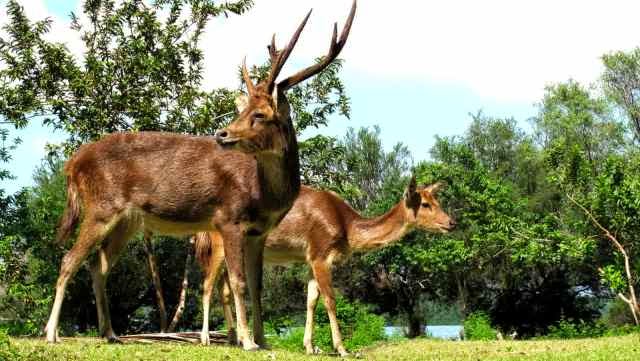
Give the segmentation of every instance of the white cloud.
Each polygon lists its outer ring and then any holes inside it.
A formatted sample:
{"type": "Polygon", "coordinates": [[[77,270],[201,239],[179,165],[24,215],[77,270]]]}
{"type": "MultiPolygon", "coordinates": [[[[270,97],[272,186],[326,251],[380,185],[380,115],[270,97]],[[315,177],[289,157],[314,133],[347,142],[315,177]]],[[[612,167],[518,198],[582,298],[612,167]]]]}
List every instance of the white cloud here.
{"type": "MultiPolygon", "coordinates": [[[[594,81],[601,71],[600,56],[608,51],[629,49],[640,44],[637,29],[637,16],[640,12],[640,2],[624,0],[593,1],[587,0],[486,0],[410,1],[360,0],[352,33],[341,57],[346,60],[345,71],[353,82],[363,78],[386,80],[442,83],[466,87],[483,97],[500,101],[521,101],[532,102],[540,99],[546,84],[571,78],[587,83],[594,81]]],[[[249,63],[262,63],[267,57],[266,46],[272,34],[276,32],[279,46],[283,46],[310,7],[315,9],[283,75],[311,62],[326,51],[333,21],[342,26],[350,8],[351,0],[256,0],[255,7],[245,15],[214,19],[207,28],[201,44],[205,50],[205,85],[209,88],[220,86],[237,86],[236,68],[245,54],[249,63]]],[[[49,14],[42,0],[22,0],[32,20],[51,16],[55,22],[49,38],[64,42],[77,55],[83,51],[77,33],[69,29],[67,20],[49,14]]]]}
{"type": "MultiPolygon", "coordinates": [[[[595,80],[601,70],[599,57],[606,52],[638,46],[637,16],[640,12],[640,2],[620,0],[600,1],[543,0],[527,1],[498,0],[472,1],[451,0],[445,1],[421,1],[399,0],[392,1],[360,0],[351,36],[342,56],[346,61],[346,71],[357,77],[372,77],[382,79],[428,81],[451,83],[469,88],[481,96],[498,100],[535,101],[541,97],[545,84],[573,78],[587,83],[595,80]]],[[[244,16],[218,20],[210,26],[206,37],[207,81],[209,85],[235,85],[235,68],[244,54],[248,55],[249,62],[262,62],[266,57],[265,47],[272,33],[276,32],[282,44],[293,31],[309,7],[314,7],[314,13],[292,57],[293,62],[305,64],[325,51],[333,22],[343,23],[351,4],[351,0],[285,0],[275,1],[257,0],[254,8],[244,16]]]]}

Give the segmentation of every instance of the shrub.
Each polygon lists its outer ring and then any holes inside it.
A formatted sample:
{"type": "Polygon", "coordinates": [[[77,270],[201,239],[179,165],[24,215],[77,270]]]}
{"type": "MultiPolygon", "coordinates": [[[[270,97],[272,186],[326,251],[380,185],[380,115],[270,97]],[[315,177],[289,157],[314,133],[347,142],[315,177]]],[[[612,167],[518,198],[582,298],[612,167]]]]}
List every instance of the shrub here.
{"type": "Polygon", "coordinates": [[[637,326],[628,324],[626,325],[625,325],[609,328],[604,332],[603,336],[621,336],[630,334],[635,333],[640,333],[640,326],[637,326]]]}
{"type": "MultiPolygon", "coordinates": [[[[377,341],[384,339],[384,327],[385,321],[383,317],[371,313],[368,306],[357,301],[352,303],[340,296],[336,297],[336,311],[345,347],[349,350],[356,350],[369,345],[377,341]]],[[[333,345],[328,316],[323,302],[320,301],[315,313],[315,320],[317,325],[314,337],[314,345],[325,350],[333,350],[333,345]]]]}
{"type": "MultiPolygon", "coordinates": [[[[360,349],[384,338],[384,327],[385,321],[383,317],[371,313],[367,306],[358,302],[351,303],[341,297],[336,297],[336,311],[339,322],[344,344],[347,349],[352,351],[360,349]]],[[[323,302],[320,301],[315,313],[314,346],[318,347],[324,351],[333,350],[333,345],[329,321],[323,302]]],[[[289,332],[271,341],[273,345],[279,347],[294,351],[298,351],[303,349],[303,345],[304,327],[289,328],[289,332]]]]}
{"type": "Polygon", "coordinates": [[[595,323],[591,323],[581,320],[577,322],[571,319],[561,319],[557,324],[549,327],[546,335],[540,338],[547,339],[564,339],[589,338],[607,336],[620,336],[636,332],[640,332],[640,327],[637,326],[627,325],[612,327],[608,326],[605,322],[601,321],[595,323]]]}
{"type": "Polygon", "coordinates": [[[350,350],[357,350],[372,344],[377,341],[383,340],[385,338],[384,333],[384,329],[385,321],[383,317],[365,311],[358,313],[353,331],[349,338],[345,340],[345,347],[350,350]]]}
{"type": "Polygon", "coordinates": [[[469,315],[464,321],[463,325],[464,329],[464,335],[465,339],[470,340],[495,340],[497,335],[497,331],[493,328],[492,328],[490,320],[486,313],[482,312],[474,312],[469,315]]]}
{"type": "Polygon", "coordinates": [[[268,341],[275,348],[280,348],[285,349],[291,351],[299,351],[303,349],[304,327],[291,327],[288,331],[281,334],[268,341]]]}
{"type": "Polygon", "coordinates": [[[0,329],[0,360],[13,360],[18,359],[18,352],[14,345],[11,342],[7,333],[5,329],[0,329]]]}
{"type": "Polygon", "coordinates": [[[591,324],[582,320],[575,322],[571,319],[566,319],[562,318],[556,325],[549,326],[546,338],[555,339],[562,339],[585,338],[602,336],[606,329],[603,324],[591,324]]]}

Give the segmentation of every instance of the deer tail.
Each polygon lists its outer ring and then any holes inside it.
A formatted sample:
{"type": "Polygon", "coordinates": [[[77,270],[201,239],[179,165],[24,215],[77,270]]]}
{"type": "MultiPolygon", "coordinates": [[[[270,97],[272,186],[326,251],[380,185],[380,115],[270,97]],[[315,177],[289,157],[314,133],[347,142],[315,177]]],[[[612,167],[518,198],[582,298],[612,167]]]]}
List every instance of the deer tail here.
{"type": "Polygon", "coordinates": [[[62,244],[69,239],[78,223],[80,216],[80,206],[77,187],[72,178],[68,174],[67,179],[67,203],[63,214],[60,220],[55,243],[62,244]]]}
{"type": "Polygon", "coordinates": [[[200,232],[195,235],[195,256],[198,263],[201,267],[206,267],[209,263],[209,259],[212,253],[212,241],[209,232],[200,232]]]}

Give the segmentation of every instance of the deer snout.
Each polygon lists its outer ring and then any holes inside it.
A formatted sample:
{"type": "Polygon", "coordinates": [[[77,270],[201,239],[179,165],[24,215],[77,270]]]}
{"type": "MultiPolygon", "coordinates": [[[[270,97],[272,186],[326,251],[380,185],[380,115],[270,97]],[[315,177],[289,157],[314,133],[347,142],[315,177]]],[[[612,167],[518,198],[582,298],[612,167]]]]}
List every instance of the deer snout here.
{"type": "Polygon", "coordinates": [[[230,137],[230,132],[226,129],[221,129],[216,131],[214,135],[217,142],[221,145],[232,143],[233,143],[237,140],[230,137]]]}
{"type": "Polygon", "coordinates": [[[217,130],[215,133],[216,140],[220,141],[228,137],[228,131],[225,129],[219,129],[221,130],[217,130]]]}
{"type": "Polygon", "coordinates": [[[449,225],[448,226],[449,230],[453,230],[456,227],[457,223],[455,220],[456,219],[451,218],[449,221],[449,225]]]}

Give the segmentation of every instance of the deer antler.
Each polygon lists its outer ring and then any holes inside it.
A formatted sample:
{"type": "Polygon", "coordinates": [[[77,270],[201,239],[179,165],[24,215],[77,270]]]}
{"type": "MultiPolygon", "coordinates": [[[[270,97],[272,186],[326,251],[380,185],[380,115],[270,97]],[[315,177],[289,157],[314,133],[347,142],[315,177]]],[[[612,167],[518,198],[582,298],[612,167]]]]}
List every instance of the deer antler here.
{"type": "Polygon", "coordinates": [[[266,83],[268,86],[269,93],[271,93],[275,84],[275,80],[285,63],[293,49],[302,31],[303,30],[312,11],[311,9],[305,17],[290,40],[288,45],[282,50],[278,51],[275,45],[275,34],[273,35],[271,43],[268,47],[271,61],[271,67],[266,83]]]}
{"type": "MultiPolygon", "coordinates": [[[[320,62],[306,68],[285,79],[278,83],[278,88],[284,90],[288,89],[320,72],[325,68],[338,56],[345,44],[349,34],[352,25],[356,10],[356,0],[354,0],[347,20],[343,28],[338,41],[337,41],[337,23],[334,23],[333,33],[328,53],[324,56],[320,62]]],[[[272,39],[272,43],[269,50],[273,60],[273,55],[279,53],[273,49],[275,49],[275,45],[272,39]]],[[[279,71],[283,64],[280,64],[278,70],[279,71]]],[[[287,48],[286,50],[290,51],[292,50],[287,48]]],[[[272,79],[275,80],[275,75],[272,79]]]]}
{"type": "Polygon", "coordinates": [[[246,64],[246,56],[243,60],[242,67],[242,76],[244,81],[246,85],[248,94],[250,95],[254,93],[254,85],[250,77],[246,64]]]}

